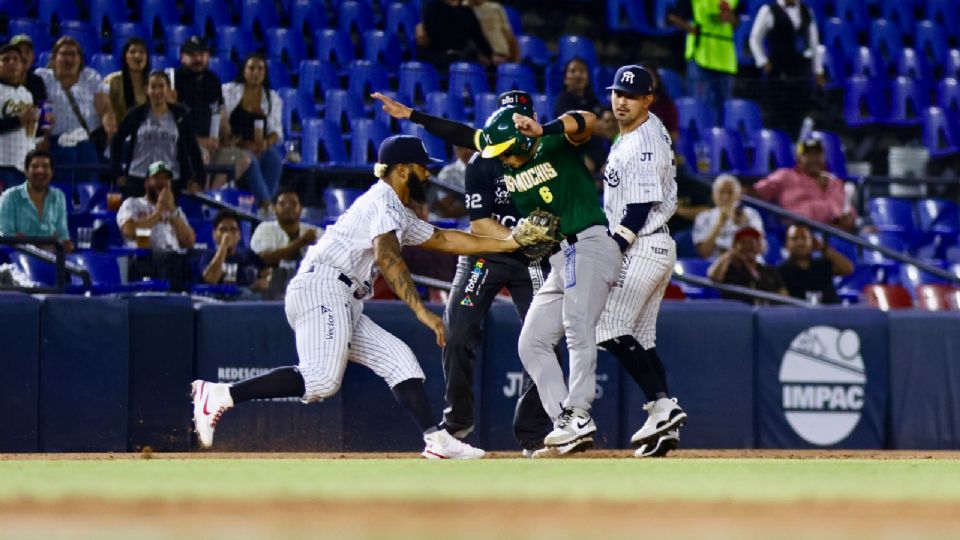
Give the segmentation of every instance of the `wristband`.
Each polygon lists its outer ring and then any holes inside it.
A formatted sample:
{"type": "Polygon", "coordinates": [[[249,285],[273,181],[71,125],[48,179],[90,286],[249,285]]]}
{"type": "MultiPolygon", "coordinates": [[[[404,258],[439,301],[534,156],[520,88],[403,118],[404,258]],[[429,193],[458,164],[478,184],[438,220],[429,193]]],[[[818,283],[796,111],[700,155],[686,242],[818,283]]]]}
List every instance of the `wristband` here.
{"type": "Polygon", "coordinates": [[[542,125],[543,135],[561,134],[564,133],[564,125],[562,119],[559,118],[542,125]]]}
{"type": "Polygon", "coordinates": [[[636,240],[637,236],[636,234],[624,225],[620,224],[616,228],[613,233],[623,238],[628,244],[632,244],[636,240]]]}

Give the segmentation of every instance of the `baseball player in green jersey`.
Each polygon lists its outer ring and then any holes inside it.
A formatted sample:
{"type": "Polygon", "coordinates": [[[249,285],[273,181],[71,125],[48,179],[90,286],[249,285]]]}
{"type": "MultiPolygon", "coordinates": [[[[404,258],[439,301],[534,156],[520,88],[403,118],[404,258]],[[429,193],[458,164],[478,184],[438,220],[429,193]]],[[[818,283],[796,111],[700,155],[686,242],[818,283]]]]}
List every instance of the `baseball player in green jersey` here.
{"type": "Polygon", "coordinates": [[[550,257],[551,271],[533,300],[522,328],[518,348],[522,363],[538,387],[544,408],[554,421],[554,429],[544,438],[544,445],[562,454],[584,450],[592,446],[596,426],[589,413],[596,389],[596,327],[610,291],[619,273],[623,258],[617,243],[609,234],[607,220],[599,201],[592,177],[584,165],[582,145],[591,137],[595,115],[585,111],[571,111],[542,126],[525,110],[507,106],[494,111],[481,131],[456,122],[421,113],[376,92],[371,96],[381,101],[386,112],[395,118],[412,120],[448,142],[480,151],[485,158],[497,158],[503,163],[507,188],[521,214],[526,215],[537,209],[546,210],[560,217],[559,229],[562,236],[558,251],[550,257]],[[569,391],[553,348],[566,335],[570,364],[569,391]]]}

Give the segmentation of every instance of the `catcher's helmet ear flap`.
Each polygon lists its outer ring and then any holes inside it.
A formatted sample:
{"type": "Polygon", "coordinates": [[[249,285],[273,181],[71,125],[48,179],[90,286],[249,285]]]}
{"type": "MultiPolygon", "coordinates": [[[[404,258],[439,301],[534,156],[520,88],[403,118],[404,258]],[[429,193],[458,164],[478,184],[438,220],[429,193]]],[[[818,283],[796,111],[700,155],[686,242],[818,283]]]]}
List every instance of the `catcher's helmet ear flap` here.
{"type": "Polygon", "coordinates": [[[512,118],[515,112],[527,116],[531,116],[531,111],[522,108],[512,107],[502,107],[496,111],[488,118],[480,135],[481,157],[490,158],[509,152],[514,155],[528,155],[532,149],[534,144],[534,139],[524,135],[517,129],[512,118]]]}

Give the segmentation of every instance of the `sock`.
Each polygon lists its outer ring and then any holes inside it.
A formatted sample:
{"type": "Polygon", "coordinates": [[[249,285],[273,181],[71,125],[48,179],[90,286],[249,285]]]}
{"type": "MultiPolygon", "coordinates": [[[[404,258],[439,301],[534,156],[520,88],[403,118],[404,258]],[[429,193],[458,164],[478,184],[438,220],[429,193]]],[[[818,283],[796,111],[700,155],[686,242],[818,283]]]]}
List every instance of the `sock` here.
{"type": "Polygon", "coordinates": [[[652,364],[658,376],[662,391],[662,396],[658,394],[658,398],[663,397],[668,397],[669,393],[667,379],[665,369],[662,362],[657,353],[655,347],[644,351],[647,357],[648,362],[652,364]]]}
{"type": "Polygon", "coordinates": [[[648,361],[648,355],[633,336],[625,335],[601,343],[601,345],[613,354],[631,377],[640,387],[648,401],[655,401],[661,394],[665,395],[666,390],[654,365],[648,361]]]}
{"type": "Polygon", "coordinates": [[[424,388],[422,379],[411,378],[403,381],[394,386],[391,390],[397,400],[407,411],[420,428],[423,433],[427,434],[437,430],[437,423],[433,414],[424,388]]]}
{"type": "Polygon", "coordinates": [[[261,399],[287,397],[295,397],[302,398],[305,393],[305,382],[298,369],[292,366],[287,366],[274,369],[265,374],[233,384],[230,388],[230,394],[235,403],[256,399],[261,399]]]}

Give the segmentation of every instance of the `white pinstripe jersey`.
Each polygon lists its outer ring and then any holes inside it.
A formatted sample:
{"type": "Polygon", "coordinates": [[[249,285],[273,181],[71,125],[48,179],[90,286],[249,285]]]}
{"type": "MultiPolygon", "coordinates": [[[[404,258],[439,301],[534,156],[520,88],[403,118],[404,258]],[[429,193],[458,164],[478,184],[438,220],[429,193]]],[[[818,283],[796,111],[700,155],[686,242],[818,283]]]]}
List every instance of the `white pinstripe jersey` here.
{"type": "Polygon", "coordinates": [[[660,119],[654,113],[649,113],[649,118],[635,130],[621,137],[611,149],[604,172],[606,186],[604,190],[604,209],[612,231],[621,222],[628,204],[649,202],[658,203],[653,205],[642,229],[638,232],[638,236],[648,235],[665,225],[674,213],[677,205],[676,169],[670,136],[660,119]]]}
{"type": "Polygon", "coordinates": [[[323,264],[337,269],[351,279],[371,282],[375,278],[373,241],[377,236],[395,230],[401,245],[418,245],[430,239],[434,232],[434,227],[416,217],[412,210],[403,205],[393,188],[381,179],[356,200],[332,226],[326,228],[325,233],[315,245],[310,247],[300,266],[300,274],[315,264],[323,264]]]}

